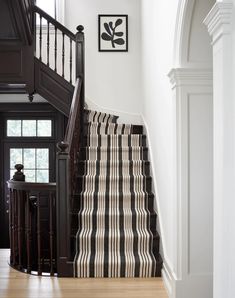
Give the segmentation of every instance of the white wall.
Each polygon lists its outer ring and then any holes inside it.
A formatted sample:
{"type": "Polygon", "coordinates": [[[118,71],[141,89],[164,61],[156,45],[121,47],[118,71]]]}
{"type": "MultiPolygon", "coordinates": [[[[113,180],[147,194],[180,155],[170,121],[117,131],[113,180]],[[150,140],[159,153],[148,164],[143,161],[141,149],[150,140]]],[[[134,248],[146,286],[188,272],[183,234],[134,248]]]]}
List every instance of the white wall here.
{"type": "Polygon", "coordinates": [[[65,24],[71,31],[76,32],[77,25],[81,24],[85,26],[86,42],[86,97],[102,108],[107,110],[122,111],[127,113],[140,114],[142,106],[141,81],[140,46],[141,41],[140,36],[140,0],[65,0],[65,24]],[[129,14],[129,53],[114,53],[98,52],[98,14],[129,14]]]}
{"type": "Polygon", "coordinates": [[[164,256],[164,279],[168,284],[171,297],[184,298],[193,297],[212,298],[212,256],[213,252],[212,245],[213,220],[212,211],[213,207],[212,186],[213,171],[212,164],[213,151],[212,94],[212,71],[207,68],[212,68],[212,50],[209,37],[203,24],[203,20],[213,4],[214,0],[164,1],[142,1],[142,61],[144,80],[144,104],[143,115],[148,133],[151,152],[151,159],[155,184],[157,191],[158,211],[160,218],[164,256]],[[176,19],[178,12],[178,6],[182,3],[187,3],[189,8],[185,10],[180,42],[181,46],[179,60],[175,59],[175,49],[174,44],[176,28],[176,19]],[[167,75],[174,66],[176,60],[178,69],[173,69],[171,73],[171,86],[167,75]]]}
{"type": "Polygon", "coordinates": [[[178,2],[177,0],[169,1],[143,0],[141,9],[142,13],[142,52],[143,82],[144,92],[143,101],[144,103],[143,116],[148,133],[148,138],[151,151],[151,160],[155,185],[157,189],[158,210],[162,234],[161,239],[163,245],[165,260],[173,273],[176,265],[175,255],[175,249],[174,216],[173,211],[175,191],[174,184],[175,174],[174,153],[175,155],[174,138],[174,112],[175,104],[172,99],[172,95],[171,86],[167,75],[173,64],[174,35],[176,15],[178,2]]]}

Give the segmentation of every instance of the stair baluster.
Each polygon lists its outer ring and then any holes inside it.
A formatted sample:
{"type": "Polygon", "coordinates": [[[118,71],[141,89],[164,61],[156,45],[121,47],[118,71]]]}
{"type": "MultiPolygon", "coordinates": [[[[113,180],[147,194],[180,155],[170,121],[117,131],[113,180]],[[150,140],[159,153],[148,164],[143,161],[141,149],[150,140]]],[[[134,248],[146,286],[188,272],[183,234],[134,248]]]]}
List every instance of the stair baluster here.
{"type": "Polygon", "coordinates": [[[66,34],[62,33],[62,76],[64,79],[65,75],[65,35],[66,34]]]}
{"type": "Polygon", "coordinates": [[[72,85],[72,66],[73,62],[72,55],[72,41],[70,38],[70,58],[69,62],[70,66],[70,82],[72,85]]]}
{"type": "Polygon", "coordinates": [[[39,41],[39,49],[40,47],[39,52],[40,50],[39,60],[42,61],[42,17],[40,14],[40,26],[39,41]]]}
{"type": "Polygon", "coordinates": [[[50,57],[50,24],[48,20],[47,22],[47,64],[48,68],[50,65],[49,61],[50,57]]]}
{"type": "Polygon", "coordinates": [[[71,84],[75,84],[76,79],[73,75],[72,71],[73,65],[73,49],[75,49],[76,43],[76,36],[69,30],[45,12],[35,5],[33,8],[35,15],[35,19],[39,19],[39,29],[35,31],[38,32],[37,36],[35,37],[37,42],[39,46],[36,50],[36,57],[42,62],[51,68],[60,76],[71,84]],[[52,41],[54,44],[54,50],[51,50],[51,45],[52,41]],[[54,30],[54,39],[51,34],[54,30]],[[43,48],[44,43],[46,46],[45,51],[43,48]],[[66,65],[66,60],[68,60],[68,68],[66,65]],[[68,59],[66,58],[67,54],[68,52],[68,59]]]}
{"type": "Polygon", "coordinates": [[[57,29],[55,26],[55,38],[54,53],[55,58],[54,62],[55,64],[54,71],[57,72],[57,29]]]}

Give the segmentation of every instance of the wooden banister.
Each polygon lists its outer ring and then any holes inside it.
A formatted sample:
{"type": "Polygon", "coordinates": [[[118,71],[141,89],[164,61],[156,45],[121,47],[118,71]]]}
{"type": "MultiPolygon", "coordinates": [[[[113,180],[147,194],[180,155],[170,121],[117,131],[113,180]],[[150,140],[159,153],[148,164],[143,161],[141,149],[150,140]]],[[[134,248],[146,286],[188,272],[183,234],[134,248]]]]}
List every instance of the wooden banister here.
{"type": "Polygon", "coordinates": [[[44,11],[37,6],[35,5],[33,8],[33,10],[34,12],[39,14],[41,17],[45,19],[51,24],[74,41],[75,41],[76,37],[74,33],[73,33],[68,29],[44,11]]]}
{"type": "Polygon", "coordinates": [[[82,136],[81,117],[83,117],[83,101],[81,98],[81,93],[83,81],[82,78],[78,78],[76,82],[75,89],[66,131],[65,137],[63,141],[57,145],[59,149],[57,156],[57,229],[58,233],[57,242],[57,253],[58,257],[57,260],[58,276],[72,276],[72,267],[68,265],[70,258],[70,218],[70,213],[71,197],[76,191],[76,177],[78,169],[77,168],[77,154],[81,146],[82,136]]]}
{"type": "Polygon", "coordinates": [[[32,271],[37,272],[38,275],[45,273],[52,275],[57,272],[56,263],[56,193],[56,183],[28,183],[24,181],[25,177],[22,171],[24,166],[19,164],[15,166],[17,171],[12,179],[7,182],[10,194],[9,199],[9,215],[10,255],[10,264],[15,268],[24,272],[31,273],[32,271]]]}
{"type": "Polygon", "coordinates": [[[40,191],[56,191],[56,183],[34,183],[18,181],[10,180],[7,183],[9,188],[18,190],[22,190],[29,191],[27,190],[40,191]]]}
{"type": "Polygon", "coordinates": [[[74,132],[78,129],[79,129],[77,121],[78,120],[79,108],[81,92],[82,84],[82,79],[80,78],[78,78],[76,84],[74,92],[73,99],[71,104],[70,113],[67,126],[65,135],[64,142],[68,144],[68,150],[69,154],[71,153],[72,145],[74,137],[74,132]]]}
{"type": "Polygon", "coordinates": [[[81,26],[76,27],[78,31],[75,36],[76,46],[76,50],[75,54],[76,60],[76,79],[75,88],[71,105],[69,117],[64,140],[57,145],[59,150],[57,157],[57,238],[57,266],[58,276],[73,276],[73,269],[71,257],[70,240],[71,233],[70,231],[71,227],[70,210],[72,198],[77,189],[77,177],[78,169],[77,160],[79,151],[82,146],[83,140],[84,103],[85,93],[84,81],[85,77],[85,58],[84,35],[83,31],[85,27],[81,26]]]}

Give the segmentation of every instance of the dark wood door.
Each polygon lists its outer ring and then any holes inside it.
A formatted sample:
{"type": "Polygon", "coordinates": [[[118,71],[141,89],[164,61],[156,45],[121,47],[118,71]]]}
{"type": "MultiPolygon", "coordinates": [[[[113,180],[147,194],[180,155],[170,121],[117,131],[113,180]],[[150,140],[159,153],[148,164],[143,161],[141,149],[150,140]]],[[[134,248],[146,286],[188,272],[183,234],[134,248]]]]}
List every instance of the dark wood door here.
{"type": "MultiPolygon", "coordinates": [[[[1,181],[0,188],[0,248],[9,248],[9,197],[6,182],[7,180],[11,179],[14,173],[14,163],[20,163],[25,164],[25,169],[26,181],[31,182],[55,182],[55,177],[56,143],[62,139],[63,139],[65,117],[48,105],[45,105],[43,111],[38,109],[39,105],[35,105],[35,109],[33,112],[31,106],[30,111],[10,112],[0,112],[0,177],[1,181]],[[51,134],[49,134],[44,121],[51,121],[51,134]],[[35,126],[36,131],[34,136],[30,135],[30,131],[34,125],[35,126]],[[9,124],[15,123],[18,124],[9,128],[9,124]],[[43,136],[43,131],[47,130],[46,136],[43,136]],[[29,124],[28,127],[24,128],[24,123],[29,124]],[[43,123],[42,130],[39,126],[43,123]],[[22,125],[19,129],[17,125],[22,125]]],[[[16,109],[17,104],[14,108],[16,109]]]]}

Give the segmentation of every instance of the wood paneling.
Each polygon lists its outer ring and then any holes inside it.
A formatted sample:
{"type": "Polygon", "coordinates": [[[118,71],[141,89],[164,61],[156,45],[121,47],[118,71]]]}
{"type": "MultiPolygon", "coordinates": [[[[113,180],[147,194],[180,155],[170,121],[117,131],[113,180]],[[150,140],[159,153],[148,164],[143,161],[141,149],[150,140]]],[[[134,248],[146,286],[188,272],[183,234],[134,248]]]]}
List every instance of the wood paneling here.
{"type": "Polygon", "coordinates": [[[71,102],[74,90],[74,87],[64,79],[36,58],[35,59],[35,91],[47,100],[53,106],[64,114],[68,116],[69,114],[71,102]]]}

